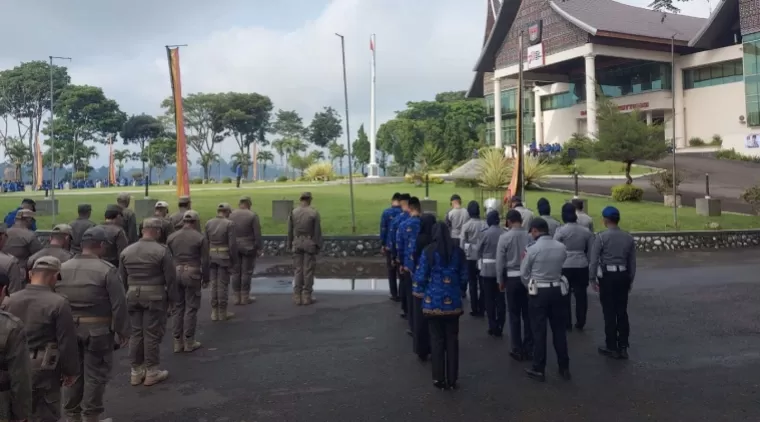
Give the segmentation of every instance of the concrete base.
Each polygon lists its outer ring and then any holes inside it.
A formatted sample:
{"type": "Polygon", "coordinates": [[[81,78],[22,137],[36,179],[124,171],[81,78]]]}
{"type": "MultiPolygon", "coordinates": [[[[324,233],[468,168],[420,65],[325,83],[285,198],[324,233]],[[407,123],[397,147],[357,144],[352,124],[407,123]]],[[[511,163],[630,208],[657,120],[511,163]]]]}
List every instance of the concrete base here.
{"type": "Polygon", "coordinates": [[[157,200],[147,198],[149,199],[137,199],[133,201],[133,206],[135,214],[139,224],[142,219],[150,217],[154,215],[155,207],[157,200]]]}
{"type": "Polygon", "coordinates": [[[56,198],[54,201],[50,199],[42,199],[36,201],[36,214],[40,216],[47,216],[51,215],[58,210],[58,201],[56,198]]]}
{"type": "Polygon", "coordinates": [[[720,199],[708,198],[696,198],[696,211],[698,215],[705,216],[714,217],[721,216],[722,212],[720,199]]]}
{"type": "Polygon", "coordinates": [[[370,178],[375,178],[379,176],[379,166],[376,164],[370,163],[367,167],[367,177],[370,178]]]}
{"type": "Polygon", "coordinates": [[[674,198],[673,195],[664,195],[664,205],[667,207],[673,207],[674,203],[679,209],[682,205],[682,199],[681,195],[677,195],[674,202],[674,198]]]}
{"type": "Polygon", "coordinates": [[[574,200],[578,200],[582,201],[583,205],[583,211],[588,214],[589,214],[588,204],[588,200],[580,197],[576,198],[574,197],[566,200],[567,203],[569,203],[573,201],[574,200]]]}
{"type": "Polygon", "coordinates": [[[437,214],[437,201],[433,200],[423,199],[424,200],[420,200],[421,207],[421,211],[424,213],[428,213],[437,214]]]}
{"type": "Polygon", "coordinates": [[[294,200],[272,200],[272,216],[275,221],[287,221],[290,216],[292,211],[294,208],[294,200]]]}

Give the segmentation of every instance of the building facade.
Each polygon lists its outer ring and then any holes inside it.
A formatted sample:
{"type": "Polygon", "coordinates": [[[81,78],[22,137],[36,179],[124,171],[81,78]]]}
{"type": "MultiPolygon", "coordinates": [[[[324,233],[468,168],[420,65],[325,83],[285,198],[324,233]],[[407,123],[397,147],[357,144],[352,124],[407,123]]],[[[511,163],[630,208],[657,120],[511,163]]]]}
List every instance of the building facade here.
{"type": "Polygon", "coordinates": [[[661,123],[667,139],[675,139],[676,148],[684,148],[701,140],[708,144],[716,135],[722,139],[723,146],[748,155],[760,155],[760,3],[754,0],[722,0],[708,19],[658,12],[606,0],[489,0],[485,41],[475,69],[476,74],[468,92],[468,97],[484,97],[487,107],[487,141],[498,147],[516,142],[517,80],[521,56],[525,86],[523,90],[524,143],[563,143],[577,133],[594,137],[597,131],[596,112],[598,92],[609,98],[625,113],[636,109],[648,123],[661,123]],[[518,47],[521,36],[524,42],[522,56],[518,47]]]}

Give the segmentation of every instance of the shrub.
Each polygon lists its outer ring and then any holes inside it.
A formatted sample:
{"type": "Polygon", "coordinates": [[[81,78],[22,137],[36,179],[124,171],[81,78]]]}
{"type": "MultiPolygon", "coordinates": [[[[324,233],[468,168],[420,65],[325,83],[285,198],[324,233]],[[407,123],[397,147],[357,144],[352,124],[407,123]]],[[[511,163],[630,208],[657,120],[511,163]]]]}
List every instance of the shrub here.
{"type": "Polygon", "coordinates": [[[461,178],[459,179],[455,179],[454,182],[455,187],[460,188],[475,188],[479,186],[479,182],[477,179],[473,179],[461,178]]]}
{"type": "Polygon", "coordinates": [[[631,184],[624,184],[618,185],[612,187],[611,191],[611,195],[614,200],[620,202],[625,202],[630,201],[637,202],[642,200],[644,191],[640,188],[631,184]]]}
{"type": "MultiPolygon", "coordinates": [[[[674,179],[672,170],[667,170],[655,174],[651,176],[650,181],[651,186],[661,195],[665,195],[672,194],[674,179]]],[[[685,177],[684,172],[676,171],[675,186],[679,186],[684,181],[685,177]]]]}
{"type": "Polygon", "coordinates": [[[73,175],[73,179],[76,180],[83,180],[87,178],[87,173],[83,171],[76,171],[73,175]]]}
{"type": "Polygon", "coordinates": [[[567,150],[571,148],[577,150],[577,158],[593,158],[593,140],[581,134],[576,133],[572,135],[572,136],[562,147],[562,152],[566,155],[567,150]]]}
{"type": "Polygon", "coordinates": [[[760,215],[760,185],[756,185],[751,187],[744,191],[740,197],[743,201],[750,205],[755,213],[755,214],[760,215]]]}
{"type": "Polygon", "coordinates": [[[201,184],[203,183],[203,179],[199,177],[198,177],[191,179],[190,183],[193,184],[201,184]]]}
{"type": "MultiPolygon", "coordinates": [[[[404,178],[406,183],[409,183],[417,185],[423,185],[425,182],[425,174],[413,173],[411,174],[407,174],[404,178]]],[[[436,176],[428,176],[428,184],[442,184],[445,182],[443,178],[436,176]]]]}
{"type": "Polygon", "coordinates": [[[307,168],[304,172],[303,178],[307,181],[329,181],[335,179],[335,175],[332,164],[328,162],[322,162],[313,164],[307,168]]]}
{"type": "Polygon", "coordinates": [[[222,179],[222,183],[232,183],[232,178],[230,177],[223,177],[222,179]]]}
{"type": "Polygon", "coordinates": [[[721,136],[718,134],[714,134],[712,137],[710,144],[712,146],[718,146],[718,147],[722,146],[723,141],[721,136]]]}
{"type": "Polygon", "coordinates": [[[480,151],[478,163],[478,181],[481,187],[490,190],[500,190],[506,188],[509,184],[512,174],[512,163],[504,155],[503,150],[494,148],[487,148],[480,151]]]}
{"type": "Polygon", "coordinates": [[[688,140],[689,145],[693,147],[699,147],[704,146],[706,145],[705,141],[698,137],[694,137],[688,140]]]}
{"type": "Polygon", "coordinates": [[[735,151],[736,150],[732,148],[727,150],[720,150],[716,152],[716,158],[719,159],[733,160],[760,163],[760,157],[751,156],[739,153],[735,151]]]}
{"type": "Polygon", "coordinates": [[[170,179],[165,179],[163,182],[163,184],[168,185],[170,185],[172,181],[171,177],[170,179]]]}
{"type": "Polygon", "coordinates": [[[280,182],[280,183],[289,181],[288,180],[288,177],[283,175],[280,175],[276,180],[276,182],[280,182]]]}
{"type": "Polygon", "coordinates": [[[134,180],[141,181],[143,178],[143,174],[140,172],[135,172],[131,174],[131,175],[134,180]]]}
{"type": "Polygon", "coordinates": [[[525,157],[524,167],[523,165],[524,183],[526,187],[535,187],[545,180],[551,172],[551,166],[547,163],[535,157],[525,157]]]}

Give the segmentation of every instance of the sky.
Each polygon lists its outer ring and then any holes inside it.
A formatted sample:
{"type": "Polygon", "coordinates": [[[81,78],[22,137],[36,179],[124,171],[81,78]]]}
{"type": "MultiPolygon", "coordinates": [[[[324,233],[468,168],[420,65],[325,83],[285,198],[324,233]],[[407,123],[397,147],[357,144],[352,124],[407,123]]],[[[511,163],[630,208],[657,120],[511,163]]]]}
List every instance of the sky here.
{"type": "MultiPolygon", "coordinates": [[[[334,33],[345,35],[351,140],[362,123],[369,130],[370,100],[370,33],[377,36],[377,127],[403,109],[406,102],[432,99],[437,92],[468,89],[473,76],[472,70],[483,42],[487,0],[216,0],[133,0],[129,2],[94,0],[3,0],[0,36],[5,41],[0,52],[0,69],[13,67],[23,61],[46,60],[49,55],[72,57],[68,66],[73,83],[101,86],[107,96],[116,100],[127,114],[161,114],[160,102],[171,94],[165,44],[188,44],[181,49],[182,85],[184,93],[203,92],[256,92],[270,96],[276,109],[297,110],[308,124],[314,113],[329,105],[345,115],[340,39],[334,33]]],[[[708,0],[694,0],[681,6],[682,13],[706,17],[709,12],[708,0]]],[[[236,149],[233,139],[222,143],[222,156],[229,157],[236,149]]],[[[108,159],[105,149],[92,165],[104,165],[108,159]]],[[[622,0],[631,5],[646,6],[650,0],[622,0]]]]}

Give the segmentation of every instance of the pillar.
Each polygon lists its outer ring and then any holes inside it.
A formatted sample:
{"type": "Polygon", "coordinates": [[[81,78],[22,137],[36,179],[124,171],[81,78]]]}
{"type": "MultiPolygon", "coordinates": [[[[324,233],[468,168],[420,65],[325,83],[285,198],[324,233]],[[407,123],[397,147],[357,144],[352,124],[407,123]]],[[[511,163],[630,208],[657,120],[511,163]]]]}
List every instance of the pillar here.
{"type": "Polygon", "coordinates": [[[534,87],[534,106],[535,114],[534,118],[535,128],[535,140],[537,145],[541,145],[544,144],[543,119],[543,115],[541,107],[541,101],[540,90],[538,87],[534,87]]]}
{"type": "Polygon", "coordinates": [[[496,148],[503,148],[502,131],[502,115],[501,92],[501,88],[500,79],[494,76],[494,144],[496,148]]]}
{"type": "Polygon", "coordinates": [[[652,111],[647,111],[646,114],[646,122],[648,126],[651,126],[653,122],[653,116],[652,111]]]}
{"type": "Polygon", "coordinates": [[[596,93],[595,59],[595,57],[593,53],[585,56],[585,72],[586,76],[585,80],[586,90],[587,133],[590,138],[596,138],[598,128],[597,127],[597,116],[596,112],[597,108],[596,93]]]}

